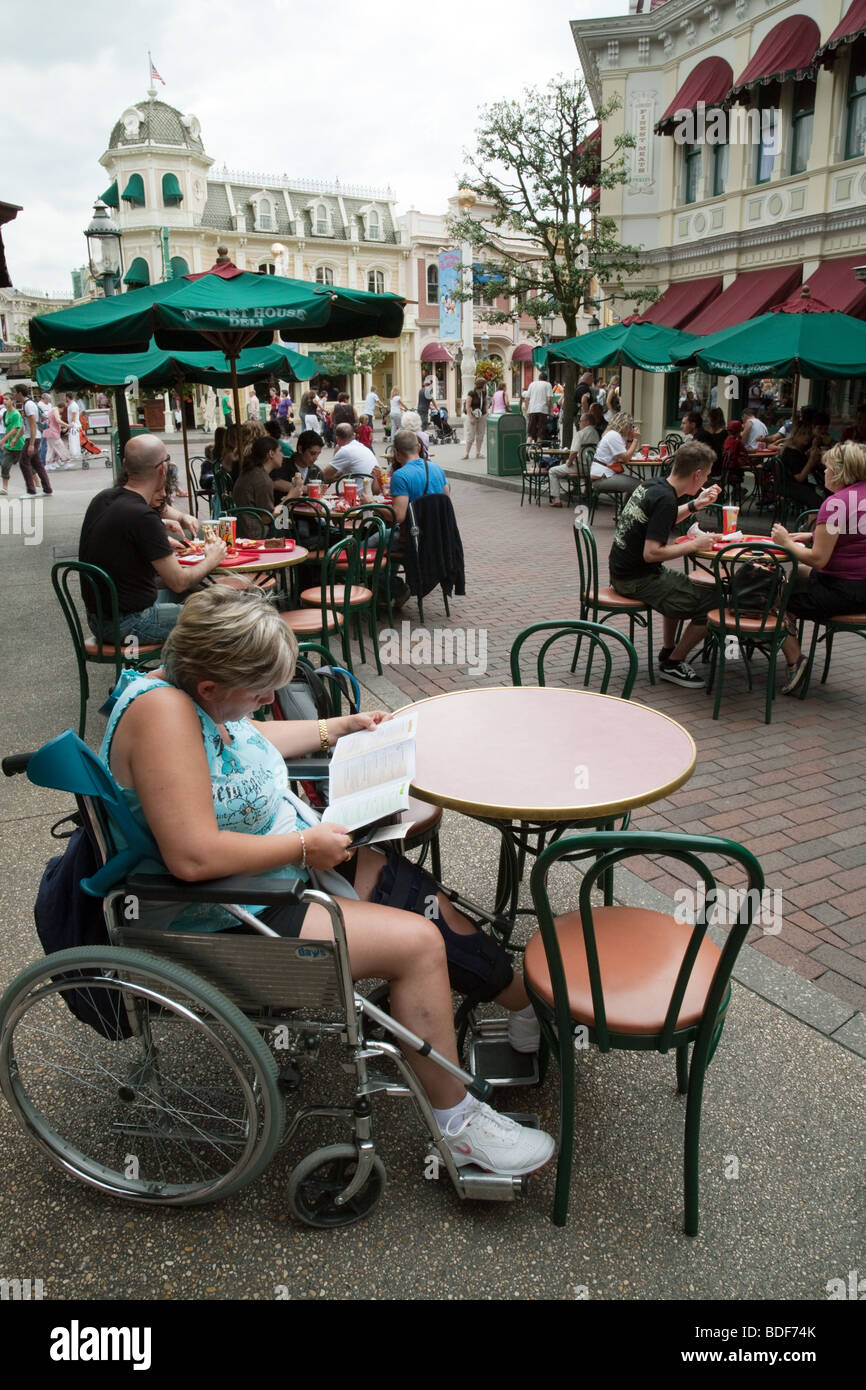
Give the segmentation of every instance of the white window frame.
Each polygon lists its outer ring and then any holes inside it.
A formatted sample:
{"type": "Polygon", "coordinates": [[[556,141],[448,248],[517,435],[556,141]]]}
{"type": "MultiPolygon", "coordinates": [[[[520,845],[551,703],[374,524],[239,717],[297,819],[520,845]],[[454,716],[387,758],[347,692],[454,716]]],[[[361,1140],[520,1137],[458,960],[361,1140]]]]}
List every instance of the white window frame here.
{"type": "Polygon", "coordinates": [[[332,266],[325,264],[320,264],[314,268],[315,283],[333,287],[334,283],[334,270],[332,266]],[[322,278],[320,279],[320,274],[321,272],[322,278]]]}
{"type": "Polygon", "coordinates": [[[382,268],[376,267],[371,267],[366,271],[367,283],[367,291],[373,293],[386,293],[386,273],[382,268]],[[375,277],[381,277],[382,288],[371,287],[370,281],[373,277],[375,287],[375,277]]]}
{"type": "Polygon", "coordinates": [[[314,213],[314,231],[315,235],[322,236],[330,235],[331,229],[331,221],[329,211],[326,204],[320,203],[315,206],[314,213]],[[320,223],[324,220],[324,230],[322,230],[320,223]],[[320,216],[324,213],[324,219],[320,216]]]}

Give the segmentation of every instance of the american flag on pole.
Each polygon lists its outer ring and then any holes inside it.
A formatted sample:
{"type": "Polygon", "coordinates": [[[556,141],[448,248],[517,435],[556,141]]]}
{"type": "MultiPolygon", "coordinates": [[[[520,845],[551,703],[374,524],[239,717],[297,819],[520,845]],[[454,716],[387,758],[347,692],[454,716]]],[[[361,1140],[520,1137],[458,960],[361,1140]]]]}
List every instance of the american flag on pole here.
{"type": "Polygon", "coordinates": [[[150,60],[151,80],[154,81],[159,81],[162,85],[166,85],[164,80],[157,70],[151,58],[150,60]]]}

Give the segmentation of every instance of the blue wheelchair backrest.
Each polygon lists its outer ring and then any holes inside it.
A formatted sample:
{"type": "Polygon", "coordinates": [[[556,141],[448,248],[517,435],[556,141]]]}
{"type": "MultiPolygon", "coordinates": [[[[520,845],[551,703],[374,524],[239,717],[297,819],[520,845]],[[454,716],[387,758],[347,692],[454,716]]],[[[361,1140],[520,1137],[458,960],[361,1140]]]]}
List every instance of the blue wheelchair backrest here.
{"type": "Polygon", "coordinates": [[[70,728],[41,747],[29,760],[26,776],[36,785],[63,791],[99,802],[103,815],[103,823],[108,833],[107,861],[95,874],[81,881],[81,888],[91,896],[102,897],[130,874],[143,859],[162,860],[154,838],[137,823],[107,765],[70,728]],[[116,829],[124,843],[122,849],[117,846],[112,832],[116,829]]]}

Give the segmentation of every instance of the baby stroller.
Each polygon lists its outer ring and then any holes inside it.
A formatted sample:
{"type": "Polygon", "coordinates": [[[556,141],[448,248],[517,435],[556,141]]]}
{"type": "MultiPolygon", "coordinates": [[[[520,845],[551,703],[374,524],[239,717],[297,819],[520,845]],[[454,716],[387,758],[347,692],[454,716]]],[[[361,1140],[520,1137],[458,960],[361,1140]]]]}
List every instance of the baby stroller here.
{"type": "Polygon", "coordinates": [[[447,442],[454,442],[456,438],[456,433],[449,421],[447,408],[443,406],[436,408],[431,406],[429,417],[429,428],[432,444],[437,445],[447,442]]]}

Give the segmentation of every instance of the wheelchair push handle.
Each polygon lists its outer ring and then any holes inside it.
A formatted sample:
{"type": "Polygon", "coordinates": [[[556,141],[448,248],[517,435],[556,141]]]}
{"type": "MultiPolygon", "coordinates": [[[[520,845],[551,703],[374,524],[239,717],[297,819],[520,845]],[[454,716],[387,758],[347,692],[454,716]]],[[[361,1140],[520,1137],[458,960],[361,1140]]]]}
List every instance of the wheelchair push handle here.
{"type": "Polygon", "coordinates": [[[2,759],[2,770],[4,775],[8,777],[25,773],[27,769],[30,759],[34,756],[33,753],[21,753],[19,754],[10,755],[2,759]]]}

